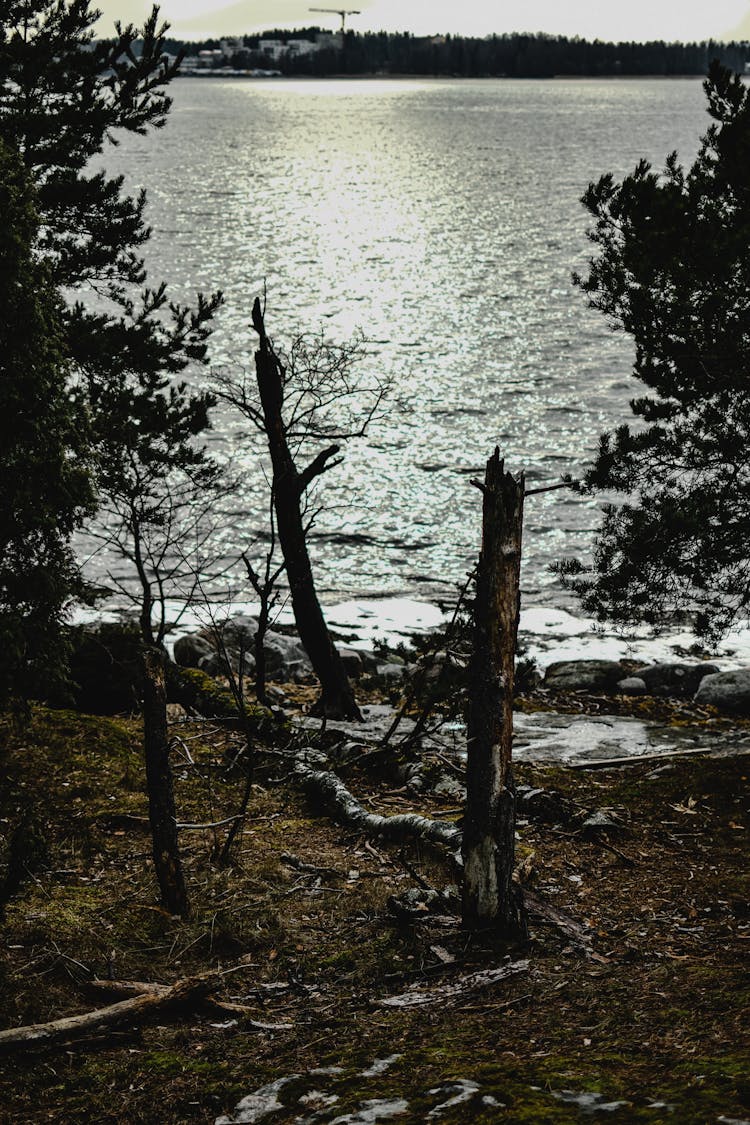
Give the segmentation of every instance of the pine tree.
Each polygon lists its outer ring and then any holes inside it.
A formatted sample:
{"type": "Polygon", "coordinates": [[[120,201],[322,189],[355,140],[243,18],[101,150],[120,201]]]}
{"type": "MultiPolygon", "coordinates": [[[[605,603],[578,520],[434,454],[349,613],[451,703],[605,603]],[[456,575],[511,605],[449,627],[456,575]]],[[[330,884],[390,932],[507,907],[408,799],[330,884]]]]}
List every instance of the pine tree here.
{"type": "Polygon", "coordinates": [[[67,652],[62,622],[66,604],[79,585],[69,539],[92,500],[88,474],[85,420],[79,404],[68,392],[68,366],[63,350],[62,306],[45,265],[36,260],[32,249],[39,231],[32,187],[19,155],[0,142],[0,340],[0,628],[0,707],[22,705],[28,698],[46,694],[64,679],[67,652]]]}
{"type": "MultiPolygon", "coordinates": [[[[159,27],[156,7],[141,32],[117,24],[113,40],[95,41],[93,28],[98,14],[87,0],[0,0],[0,135],[17,148],[36,186],[41,229],[36,248],[67,301],[63,314],[64,346],[72,376],[87,397],[91,437],[96,453],[98,491],[103,505],[120,514],[133,542],[132,513],[142,530],[161,518],[157,511],[175,471],[207,485],[214,475],[197,441],[208,426],[212,395],[189,391],[185,383],[174,380],[190,364],[204,362],[211,319],[222,297],[198,297],[195,309],[169,302],[164,284],[148,287],[141,248],[151,235],[144,218],[145,193],[132,197],[123,191],[123,178],[90,171],[89,164],[124,132],[143,134],[164,125],[172,102],[164,91],[178,69],[163,53],[165,26],[159,27]]],[[[143,638],[153,639],[146,627],[143,638]]]]}
{"type": "MultiPolygon", "coordinates": [[[[145,196],[129,197],[123,190],[124,179],[90,171],[90,163],[124,131],[141,134],[164,125],[171,102],[164,91],[177,69],[163,54],[164,27],[158,28],[158,8],[154,8],[141,33],[118,24],[114,40],[97,43],[92,30],[98,15],[87,0],[0,0],[0,139],[16,148],[36,188],[40,223],[33,250],[59,292],[66,295],[59,338],[61,361],[86,399],[100,499],[121,516],[120,533],[127,557],[137,560],[139,535],[162,527],[161,501],[170,503],[169,486],[175,472],[194,482],[212,479],[212,467],[196,441],[207,427],[211,395],[189,392],[186,384],[173,381],[191,363],[204,361],[209,324],[221,298],[199,299],[195,310],[168,302],[165,286],[148,287],[140,249],[150,236],[144,218],[145,196]]],[[[174,823],[161,652],[144,652],[144,738],[155,863],[163,899],[169,909],[187,917],[189,909],[174,823]]],[[[161,637],[151,629],[151,583],[162,576],[137,571],[142,590],[141,631],[146,645],[161,637]]],[[[44,558],[40,567],[41,580],[52,584],[54,559],[44,558]]],[[[33,511],[36,490],[24,502],[33,511]]],[[[41,590],[36,594],[40,609],[46,604],[41,590]]],[[[61,561],[71,568],[68,553],[61,561]]]]}
{"type": "Polygon", "coordinates": [[[738,76],[714,62],[704,86],[713,123],[702,139],[698,156],[687,172],[672,153],[660,175],[644,161],[619,184],[608,174],[587,190],[583,201],[597,222],[590,236],[599,250],[586,278],[574,279],[614,327],[630,334],[635,342],[635,374],[648,391],[630,404],[637,423],[603,435],[597,457],[584,482],[585,491],[611,490],[628,496],[627,502],[608,504],[597,542],[593,577],[574,579],[587,610],[625,626],[642,620],[659,629],[687,611],[697,634],[715,640],[736,621],[747,617],[750,602],[750,274],[750,92],[738,76]]]}

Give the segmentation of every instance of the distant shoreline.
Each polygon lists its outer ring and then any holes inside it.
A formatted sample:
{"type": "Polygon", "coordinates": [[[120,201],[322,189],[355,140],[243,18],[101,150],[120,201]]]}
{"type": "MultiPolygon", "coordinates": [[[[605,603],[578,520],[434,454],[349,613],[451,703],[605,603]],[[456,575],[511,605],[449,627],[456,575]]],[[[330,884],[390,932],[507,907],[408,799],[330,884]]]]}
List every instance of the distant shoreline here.
{"type": "Polygon", "coordinates": [[[205,70],[192,72],[181,72],[177,78],[204,80],[230,80],[260,82],[303,82],[318,83],[327,81],[358,82],[368,81],[475,82],[501,81],[544,82],[600,81],[633,82],[648,80],[656,80],[668,82],[689,79],[702,82],[706,75],[690,73],[681,74],[597,75],[593,74],[579,75],[524,76],[512,75],[476,75],[472,76],[445,74],[393,73],[346,74],[336,73],[324,75],[260,75],[234,71],[205,70]]]}

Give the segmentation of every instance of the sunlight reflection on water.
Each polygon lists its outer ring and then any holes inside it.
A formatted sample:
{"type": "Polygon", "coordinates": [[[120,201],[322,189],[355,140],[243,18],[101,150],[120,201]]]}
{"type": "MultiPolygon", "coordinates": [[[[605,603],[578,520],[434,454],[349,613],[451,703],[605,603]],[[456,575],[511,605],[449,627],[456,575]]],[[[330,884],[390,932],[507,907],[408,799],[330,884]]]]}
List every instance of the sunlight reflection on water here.
{"type": "MultiPolygon", "coordinates": [[[[338,532],[336,546],[312,540],[324,595],[399,594],[428,597],[451,591],[478,550],[480,512],[470,481],[498,443],[509,467],[526,470],[530,482],[552,482],[564,471],[579,472],[603,428],[625,420],[630,389],[630,344],[610,331],[569,282],[572,269],[585,267],[587,221],[578,199],[589,180],[608,169],[622,175],[644,154],[659,164],[674,146],[689,160],[706,121],[699,81],[303,81],[263,82],[179,80],[170,124],[156,136],[128,139],[106,159],[109,169],[148,189],[154,235],[146,256],[155,278],[165,277],[175,298],[191,300],[196,290],[223,289],[226,297],[211,348],[215,367],[250,366],[253,342],[248,323],[252,299],[267,279],[269,330],[278,342],[301,330],[319,330],[338,340],[360,328],[369,341],[367,364],[394,377],[397,392],[391,410],[327,481],[318,532],[338,532]]],[[[561,598],[547,565],[561,555],[586,551],[598,520],[597,501],[559,493],[529,501],[524,578],[527,603],[540,604],[561,598]]],[[[241,424],[220,412],[211,444],[231,458],[245,480],[225,536],[227,550],[242,550],[263,525],[265,504],[257,454],[241,424]]]]}

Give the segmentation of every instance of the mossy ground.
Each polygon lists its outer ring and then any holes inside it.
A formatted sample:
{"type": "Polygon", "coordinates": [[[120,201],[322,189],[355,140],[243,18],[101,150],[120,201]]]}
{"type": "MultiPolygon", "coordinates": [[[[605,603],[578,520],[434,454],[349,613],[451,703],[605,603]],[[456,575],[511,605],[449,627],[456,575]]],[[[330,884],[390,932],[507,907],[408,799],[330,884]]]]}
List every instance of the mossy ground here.
{"type": "MultiPolygon", "coordinates": [[[[27,729],[0,728],[0,850],[17,830],[27,834],[29,861],[20,890],[6,903],[0,964],[2,1026],[46,1020],[97,1006],[84,985],[91,976],[168,982],[219,965],[229,970],[222,995],[249,1006],[255,1019],[293,1025],[293,1030],[259,1034],[208,1011],[166,1019],[95,1042],[5,1059],[0,1065],[0,1122],[209,1122],[266,1082],[326,1065],[344,1068],[332,1083],[339,1113],[375,1096],[405,1098],[410,1108],[399,1120],[421,1122],[434,1104],[427,1091],[452,1079],[475,1080],[498,1104],[464,1103],[442,1114],[440,1121],[568,1122],[587,1119],[582,1110],[553,1096],[563,1091],[595,1092],[626,1105],[606,1116],[621,1121],[671,1121],[696,1125],[750,1115],[750,976],[750,875],[748,871],[748,759],[691,760],[591,773],[521,766],[520,780],[556,788],[583,807],[612,809],[625,828],[613,852],[571,830],[521,823],[517,855],[534,889],[589,928],[598,960],[587,959],[555,930],[533,923],[528,944],[509,951],[427,917],[419,926],[396,925],[387,908],[388,897],[414,885],[411,872],[440,887],[455,878],[440,855],[412,846],[405,851],[364,839],[322,817],[284,781],[285,763],[273,755],[260,758],[247,823],[230,868],[219,868],[215,858],[227,828],[185,831],[182,837],[195,919],[183,924],[159,907],[152,872],[137,723],[37,709],[27,729]],[[429,987],[498,962],[506,953],[530,958],[531,971],[453,1006],[402,1011],[378,1009],[373,1002],[421,980],[429,987]],[[403,1056],[378,1080],[361,1078],[362,1069],[394,1052],[403,1056]],[[301,870],[291,856],[320,870],[301,870]]],[[[238,808],[245,774],[227,764],[230,736],[209,727],[178,726],[174,757],[179,818],[192,824],[223,820],[238,808]]],[[[433,798],[415,799],[354,774],[347,779],[359,796],[383,813],[412,809],[452,819],[461,810],[433,798]]],[[[290,1121],[300,1112],[294,1083],[283,1094],[290,1121]]]]}

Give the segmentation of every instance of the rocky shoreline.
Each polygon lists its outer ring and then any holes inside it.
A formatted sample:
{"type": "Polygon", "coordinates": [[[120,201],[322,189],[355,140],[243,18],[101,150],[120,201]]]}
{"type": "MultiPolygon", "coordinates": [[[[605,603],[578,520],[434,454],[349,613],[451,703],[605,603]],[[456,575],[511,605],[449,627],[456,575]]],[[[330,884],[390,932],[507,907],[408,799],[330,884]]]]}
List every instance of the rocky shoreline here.
{"type": "MultiPolygon", "coordinates": [[[[552,693],[585,693],[603,696],[649,697],[693,702],[697,707],[710,707],[729,715],[750,716],[750,667],[723,669],[711,661],[641,663],[633,660],[575,659],[551,662],[542,676],[534,673],[534,685],[552,693]]],[[[253,654],[258,625],[256,618],[243,614],[234,616],[219,629],[207,628],[181,637],[174,643],[174,660],[180,666],[199,669],[214,677],[226,674],[229,664],[235,671],[242,665],[245,676],[252,677],[255,665],[253,654]]],[[[356,681],[367,675],[397,685],[418,670],[420,658],[402,647],[399,652],[381,645],[376,651],[349,645],[338,645],[348,673],[356,681]]],[[[293,627],[285,626],[268,630],[264,642],[267,679],[279,683],[303,683],[313,674],[310,661],[293,627]]],[[[436,677],[454,658],[446,653],[439,653],[432,657],[431,676],[436,677]]]]}

